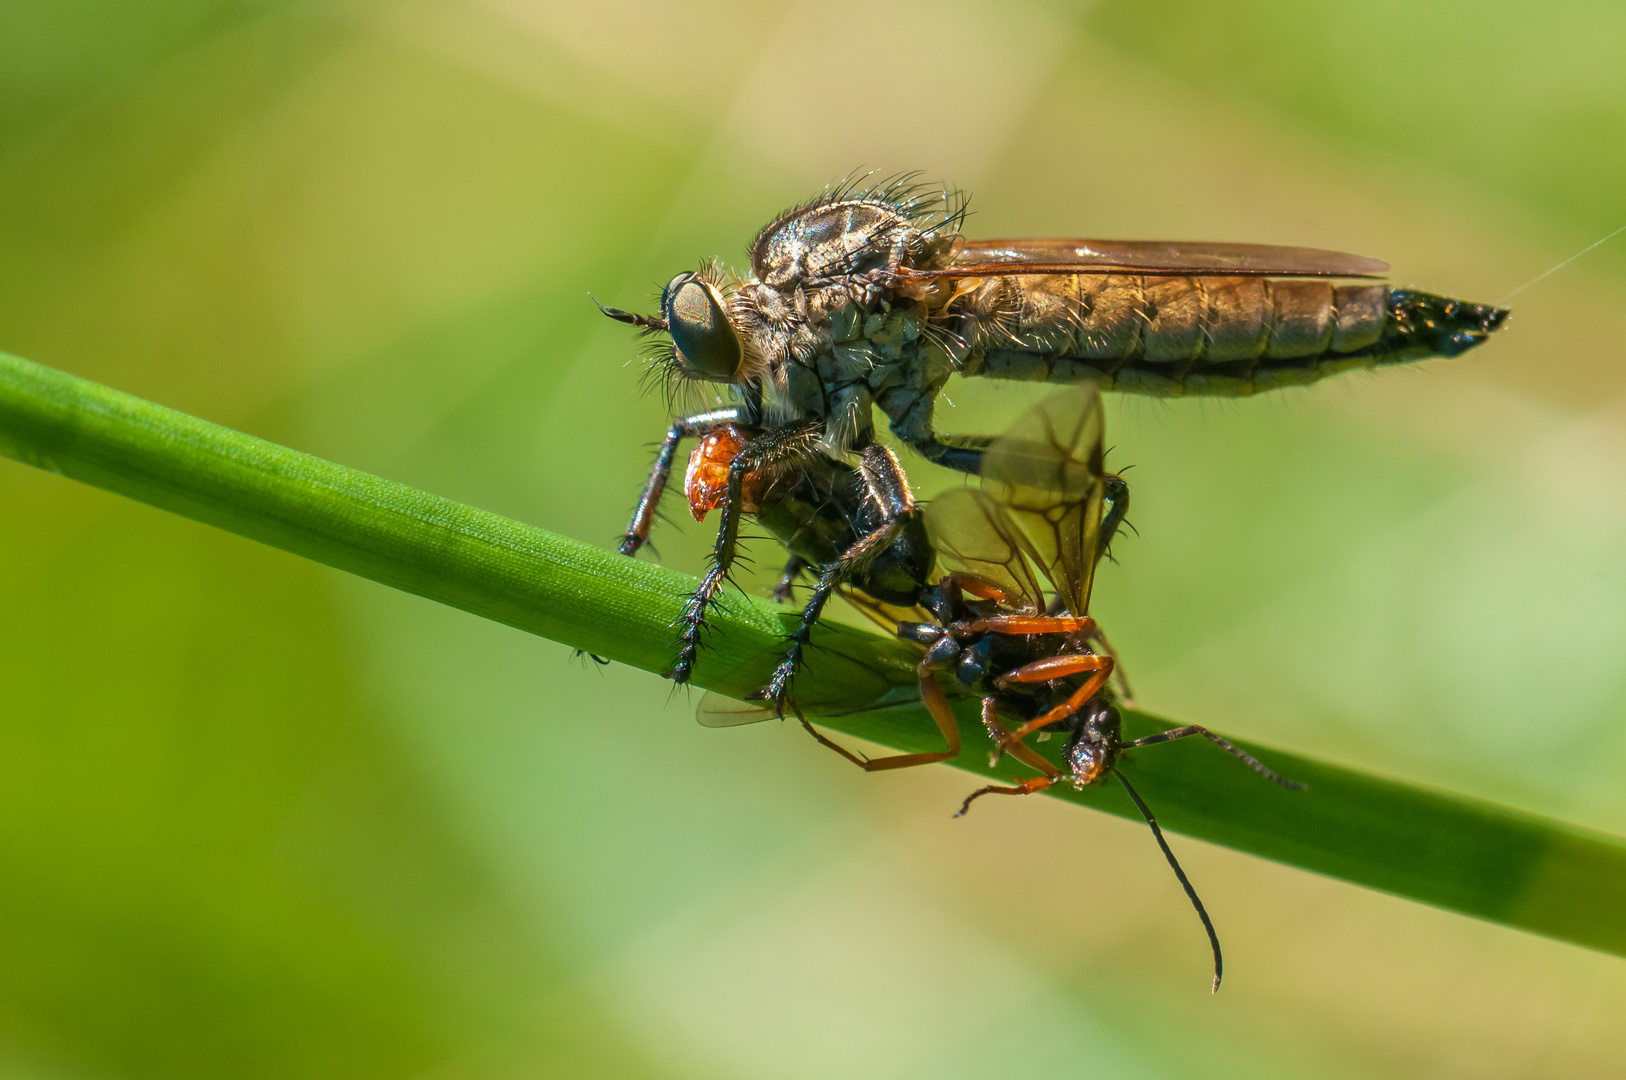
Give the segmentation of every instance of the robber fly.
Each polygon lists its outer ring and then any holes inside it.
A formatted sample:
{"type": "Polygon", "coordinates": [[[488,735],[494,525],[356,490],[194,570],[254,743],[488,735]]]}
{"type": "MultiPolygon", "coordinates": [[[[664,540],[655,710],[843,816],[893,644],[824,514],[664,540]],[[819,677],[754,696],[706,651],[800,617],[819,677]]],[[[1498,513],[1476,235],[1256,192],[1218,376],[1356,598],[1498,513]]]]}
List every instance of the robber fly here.
{"type": "MultiPolygon", "coordinates": [[[[906,178],[863,189],[849,181],[770,222],[751,244],[749,274],[735,278],[714,262],[670,279],[653,317],[605,307],[605,314],[659,338],[655,370],[673,389],[710,383],[729,386],[735,405],[683,417],[670,426],[619,550],[631,556],[645,545],[680,442],[733,423],[755,433],[735,458],[743,474],[793,456],[788,446],[815,430],[824,455],[856,454],[863,483],[880,492],[908,491],[902,468],[874,439],[873,406],[879,406],[899,439],[929,460],[968,473],[979,473],[989,438],[941,436],[933,429],[933,403],[951,374],[1036,381],[1081,382],[1140,394],[1236,396],[1310,382],[1339,371],[1458,354],[1480,343],[1504,323],[1506,310],[1373,283],[1334,283],[1380,275],[1387,264],[1343,253],[1259,245],[1058,239],[966,241],[959,233],[966,211],[958,194],[910,185],[906,178]]],[[[724,505],[714,564],[682,617],[674,679],[684,682],[737,532],[739,509],[724,505]]],[[[900,502],[847,555],[856,558],[893,540],[909,506],[900,502]]]]}

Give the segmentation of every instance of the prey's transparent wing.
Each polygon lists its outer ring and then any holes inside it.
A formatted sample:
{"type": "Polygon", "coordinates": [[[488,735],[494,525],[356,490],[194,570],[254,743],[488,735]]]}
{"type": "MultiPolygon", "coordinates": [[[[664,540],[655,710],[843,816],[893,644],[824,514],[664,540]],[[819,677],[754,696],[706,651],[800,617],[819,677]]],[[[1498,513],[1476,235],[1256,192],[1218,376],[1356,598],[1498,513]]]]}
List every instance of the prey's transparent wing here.
{"type": "Polygon", "coordinates": [[[895,634],[899,624],[906,621],[916,622],[928,620],[931,614],[921,607],[903,607],[878,600],[849,585],[840,585],[837,591],[847,603],[890,635],[895,634]]]}
{"type": "Polygon", "coordinates": [[[1009,517],[1004,506],[985,490],[963,486],[940,495],[927,503],[925,518],[928,534],[944,569],[953,573],[968,573],[988,581],[1003,592],[1011,609],[1039,612],[1045,609],[1044,589],[1033,567],[1038,555],[1020,527],[1009,517]]]}
{"type": "Polygon", "coordinates": [[[1020,533],[1021,542],[1071,615],[1086,615],[1098,552],[1104,498],[1103,421],[1099,395],[1093,384],[1083,384],[1048,397],[1032,409],[984,454],[982,469],[983,489],[1020,533]]]}
{"type": "Polygon", "coordinates": [[[968,241],[956,250],[952,265],[938,270],[901,272],[899,276],[907,280],[1046,274],[1137,274],[1155,276],[1252,276],[1368,278],[1384,276],[1390,268],[1388,263],[1352,254],[1311,248],[1239,243],[1058,238],[1013,238],[968,241]]]}

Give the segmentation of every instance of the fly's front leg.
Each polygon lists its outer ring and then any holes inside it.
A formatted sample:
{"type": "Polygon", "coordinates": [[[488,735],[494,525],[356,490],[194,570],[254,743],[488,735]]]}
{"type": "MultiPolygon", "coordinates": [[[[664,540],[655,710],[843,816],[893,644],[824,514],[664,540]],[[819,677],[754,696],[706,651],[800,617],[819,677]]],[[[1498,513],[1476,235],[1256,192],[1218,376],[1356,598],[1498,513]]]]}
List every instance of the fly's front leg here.
{"type": "Polygon", "coordinates": [[[674,422],[664,438],[627,530],[618,546],[621,555],[634,556],[647,542],[661,498],[669,478],[678,447],[683,439],[703,436],[719,426],[741,421],[742,409],[730,408],[681,418],[674,422]]]}
{"type": "Polygon", "coordinates": [[[785,658],[775,671],[768,686],[752,695],[756,699],[784,703],[791,682],[811,639],[812,631],[825,605],[838,586],[896,540],[903,529],[908,516],[916,512],[915,502],[902,469],[894,455],[884,447],[872,444],[861,451],[859,470],[883,516],[879,525],[857,541],[835,561],[821,568],[820,576],[803,611],[801,623],[789,638],[785,658]]]}

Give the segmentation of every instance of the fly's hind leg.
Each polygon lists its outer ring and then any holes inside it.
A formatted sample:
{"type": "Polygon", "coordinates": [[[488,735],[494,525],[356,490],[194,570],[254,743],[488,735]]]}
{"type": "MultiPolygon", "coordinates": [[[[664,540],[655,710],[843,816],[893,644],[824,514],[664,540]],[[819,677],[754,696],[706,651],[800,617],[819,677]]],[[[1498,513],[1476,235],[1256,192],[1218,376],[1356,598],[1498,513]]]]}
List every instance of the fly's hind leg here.
{"type": "Polygon", "coordinates": [[[875,400],[889,418],[892,432],[928,461],[969,475],[980,475],[984,453],[995,440],[989,437],[975,436],[940,436],[932,429],[932,414],[938,387],[924,388],[901,386],[882,391],[875,400]]]}
{"type": "Polygon", "coordinates": [[[820,576],[804,608],[800,624],[789,637],[785,657],[773,674],[768,685],[751,696],[755,699],[773,701],[782,706],[787,696],[790,684],[808,648],[813,630],[828,600],[838,587],[895,540],[902,530],[909,515],[916,512],[914,500],[901,467],[891,452],[884,447],[873,444],[861,450],[859,471],[883,510],[882,523],[857,541],[836,560],[821,569],[820,576]]]}

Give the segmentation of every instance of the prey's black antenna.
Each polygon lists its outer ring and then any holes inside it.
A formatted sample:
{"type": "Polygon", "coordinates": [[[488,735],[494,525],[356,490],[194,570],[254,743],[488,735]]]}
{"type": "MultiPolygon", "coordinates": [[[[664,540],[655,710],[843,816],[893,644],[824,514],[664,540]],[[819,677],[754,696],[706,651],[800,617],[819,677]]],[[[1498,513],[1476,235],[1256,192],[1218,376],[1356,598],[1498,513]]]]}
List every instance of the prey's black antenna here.
{"type": "Polygon", "coordinates": [[[668,321],[663,318],[639,315],[621,309],[605,306],[589,293],[589,296],[603,314],[617,321],[636,326],[647,331],[668,331],[668,321]]]}
{"type": "Polygon", "coordinates": [[[1211,993],[1217,993],[1222,978],[1223,962],[1220,944],[1214,927],[1202,903],[1166,841],[1152,813],[1127,779],[1119,770],[1113,771],[1145,819],[1162,851],[1199,916],[1208,936],[1214,958],[1214,971],[1211,993]]]}

